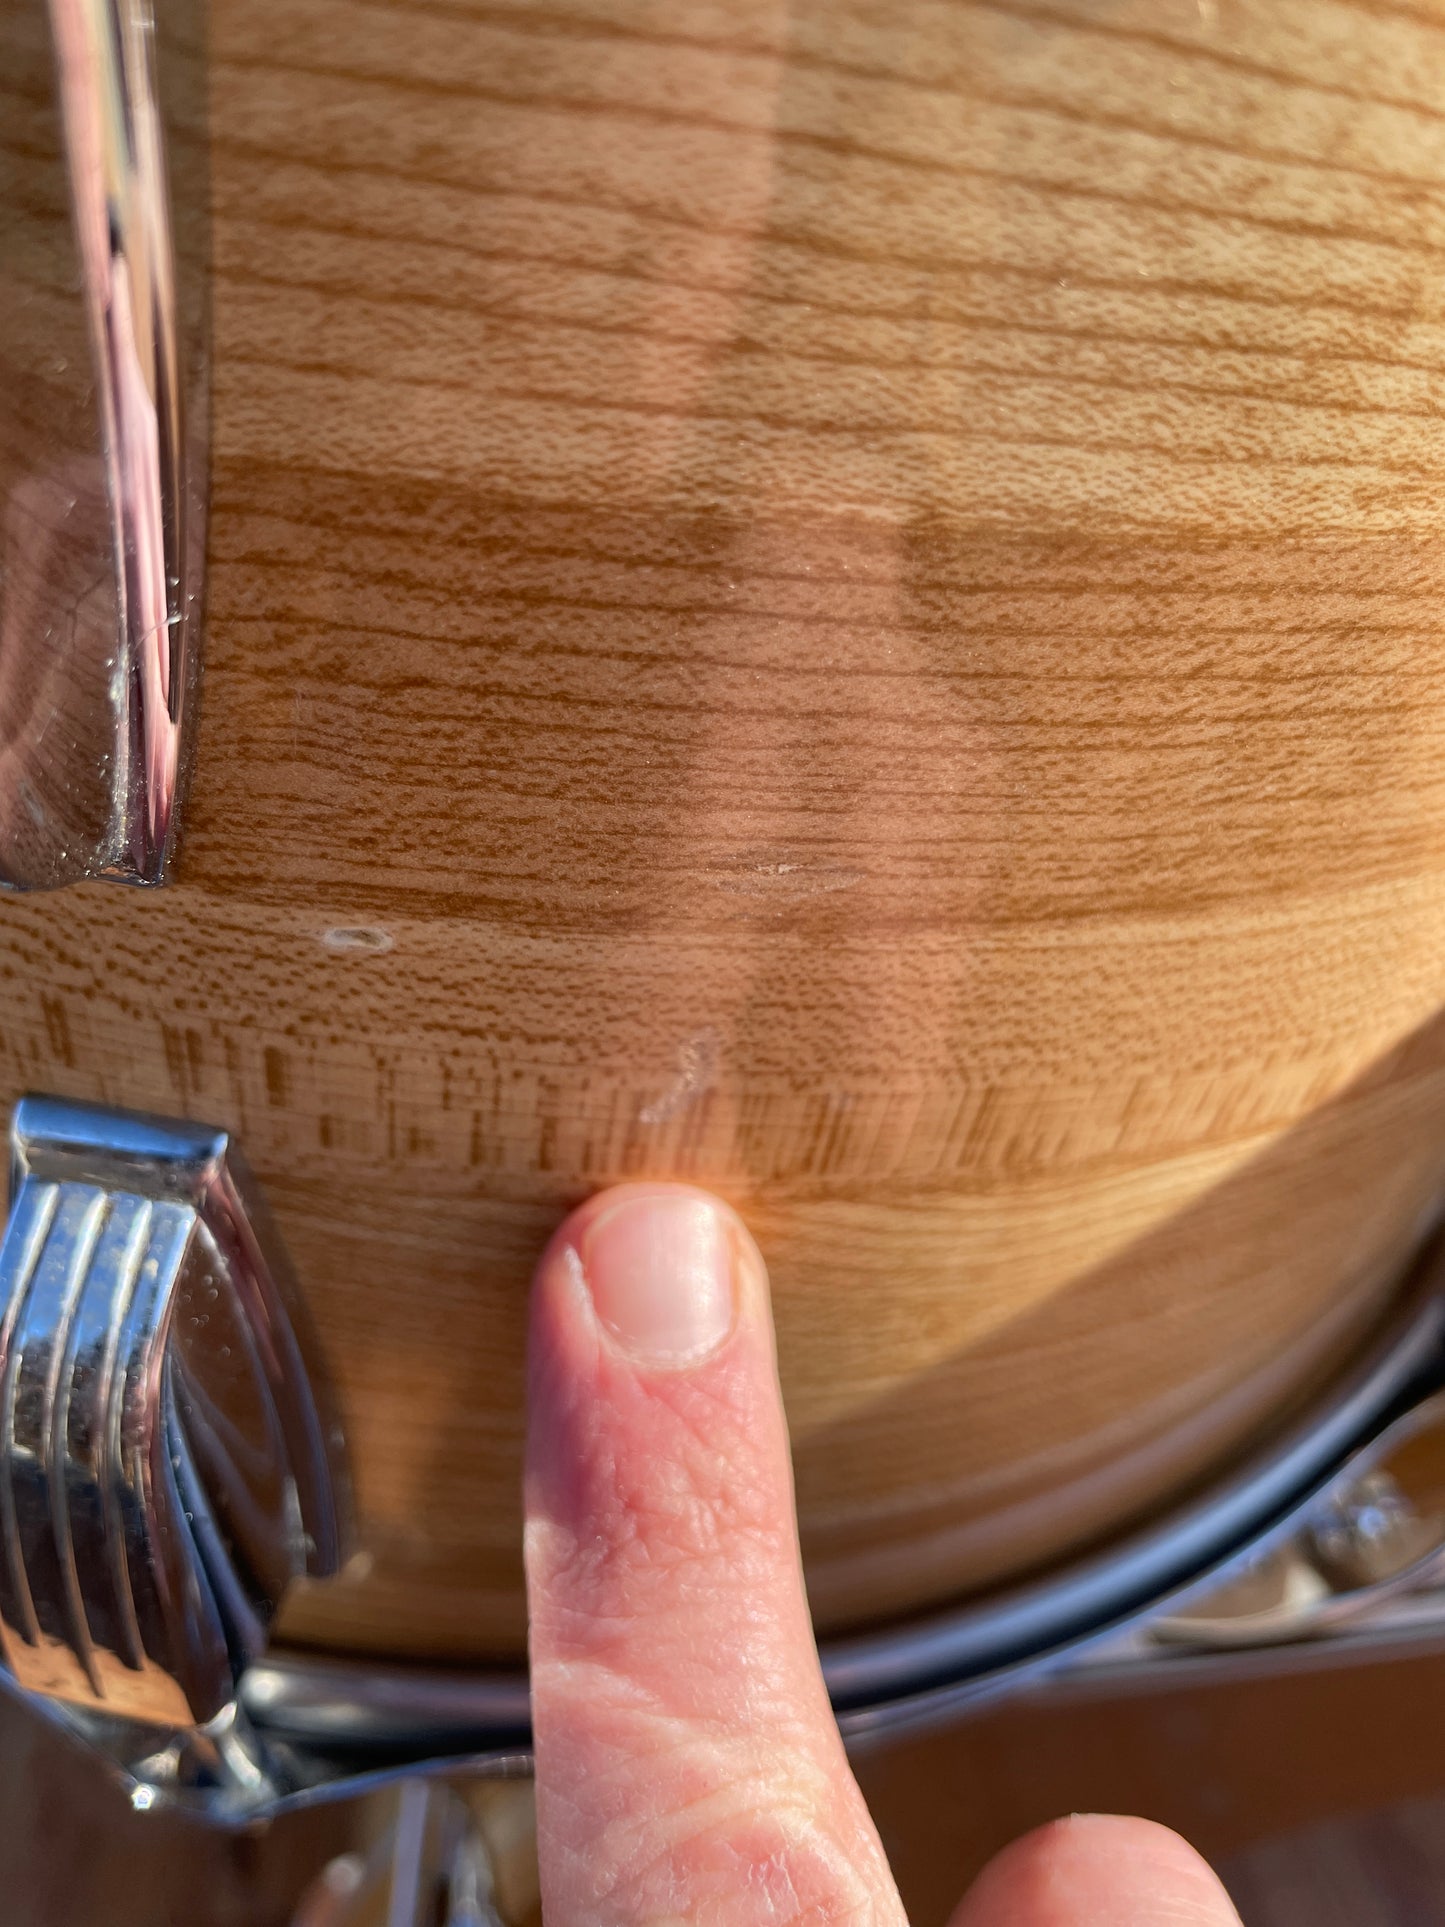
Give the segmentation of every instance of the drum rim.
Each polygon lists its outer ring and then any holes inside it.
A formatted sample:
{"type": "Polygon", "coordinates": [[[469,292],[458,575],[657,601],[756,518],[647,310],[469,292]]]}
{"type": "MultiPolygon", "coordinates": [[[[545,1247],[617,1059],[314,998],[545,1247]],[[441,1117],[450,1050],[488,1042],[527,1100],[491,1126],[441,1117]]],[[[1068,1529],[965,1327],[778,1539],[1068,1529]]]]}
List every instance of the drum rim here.
{"type": "MultiPolygon", "coordinates": [[[[1315,1400],[1270,1438],[1176,1506],[1095,1549],[1022,1582],[880,1628],[819,1642],[825,1680],[845,1735],[859,1737],[933,1724],[1021,1682],[1072,1663],[1091,1648],[1163,1613],[1193,1593],[1217,1584],[1284,1535],[1351,1456],[1399,1414],[1405,1400],[1445,1381],[1445,1246],[1432,1245],[1415,1264],[1368,1342],[1315,1400]]],[[[242,1702],[258,1728],[273,1739],[340,1756],[450,1760],[477,1755],[512,1762],[530,1746],[530,1705],[525,1668],[451,1667],[278,1648],[250,1668],[242,1680],[242,1702]]]]}

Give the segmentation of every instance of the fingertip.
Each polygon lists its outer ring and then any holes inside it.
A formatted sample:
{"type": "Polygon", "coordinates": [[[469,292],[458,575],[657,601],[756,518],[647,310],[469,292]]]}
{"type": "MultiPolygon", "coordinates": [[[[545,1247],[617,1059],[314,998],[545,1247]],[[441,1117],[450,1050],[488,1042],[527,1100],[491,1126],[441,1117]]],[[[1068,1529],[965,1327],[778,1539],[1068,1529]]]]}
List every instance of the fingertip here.
{"type": "Polygon", "coordinates": [[[1111,1815],[1076,1815],[1047,1824],[1014,1842],[987,1865],[952,1918],[951,1927],[1117,1927],[1154,1927],[1163,1918],[1180,1927],[1240,1927],[1239,1917],[1220,1880],[1200,1854],[1173,1830],[1149,1820],[1111,1815]]]}
{"type": "Polygon", "coordinates": [[[649,1202],[686,1201],[715,1217],[738,1248],[746,1255],[748,1262],[766,1275],[766,1266],[749,1229],[737,1211],[725,1200],[705,1188],[676,1180],[632,1180],[598,1189],[572,1208],[552,1233],[537,1265],[538,1281],[546,1275],[557,1252],[565,1248],[582,1249],[595,1222],[622,1207],[649,1202]]]}
{"type": "Polygon", "coordinates": [[[536,1269],[532,1301],[533,1345],[553,1346],[599,1335],[639,1365],[663,1368],[696,1363],[718,1348],[739,1322],[770,1328],[767,1275],[761,1253],[738,1214],[728,1204],[697,1186],[660,1181],[640,1181],[609,1187],[592,1195],[568,1214],[549,1240],[536,1269]]]}

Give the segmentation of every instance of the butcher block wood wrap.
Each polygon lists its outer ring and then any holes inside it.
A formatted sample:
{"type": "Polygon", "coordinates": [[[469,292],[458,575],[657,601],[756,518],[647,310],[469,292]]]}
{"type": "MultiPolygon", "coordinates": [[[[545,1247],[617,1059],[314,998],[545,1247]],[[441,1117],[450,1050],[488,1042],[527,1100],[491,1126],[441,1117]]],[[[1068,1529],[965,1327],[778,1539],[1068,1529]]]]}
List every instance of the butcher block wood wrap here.
{"type": "MultiPolygon", "coordinates": [[[[886,0],[212,0],[202,118],[174,146],[209,175],[212,383],[210,544],[200,742],[176,884],[155,894],[98,885],[0,903],[0,1097],[36,1088],[234,1126],[273,1204],[336,1377],[354,1457],[364,1553],[348,1580],[295,1600],[290,1636],[327,1646],[459,1658],[521,1649],[521,1375],[529,1267],[563,1210],[602,1183],[644,1175],[692,1179],[737,1203],[771,1263],[811,1597],[823,1629],[887,1619],[1052,1562],[1190,1488],[1318,1391],[1378,1318],[1445,1176],[1445,6],[1286,0],[886,0]]],[[[5,166],[38,168],[43,138],[3,111],[5,166]]]]}

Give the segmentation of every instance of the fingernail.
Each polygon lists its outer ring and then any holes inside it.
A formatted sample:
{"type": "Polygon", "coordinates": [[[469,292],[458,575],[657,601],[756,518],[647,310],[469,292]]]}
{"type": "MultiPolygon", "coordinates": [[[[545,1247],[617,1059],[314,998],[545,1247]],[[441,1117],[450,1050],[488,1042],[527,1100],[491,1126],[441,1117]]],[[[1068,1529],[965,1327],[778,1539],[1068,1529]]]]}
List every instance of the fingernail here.
{"type": "Polygon", "coordinates": [[[732,1329],[735,1312],[732,1237],[722,1209],[708,1199],[685,1191],[661,1191],[621,1198],[606,1208],[587,1226],[578,1253],[598,1318],[623,1350],[640,1362],[668,1367],[696,1362],[715,1350],[732,1329]]]}

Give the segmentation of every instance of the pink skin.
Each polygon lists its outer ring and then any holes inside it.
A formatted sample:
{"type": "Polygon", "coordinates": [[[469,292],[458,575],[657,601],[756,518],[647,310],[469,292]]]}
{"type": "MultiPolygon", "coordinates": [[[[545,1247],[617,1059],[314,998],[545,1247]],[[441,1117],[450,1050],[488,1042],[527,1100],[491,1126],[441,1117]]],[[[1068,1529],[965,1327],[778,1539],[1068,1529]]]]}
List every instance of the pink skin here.
{"type": "MultiPolygon", "coordinates": [[[[780,1927],[795,1921],[902,1927],[904,1916],[880,1844],[849,1770],[822,1686],[800,1575],[786,1428],[779,1399],[765,1269],[753,1241],[731,1211],[686,1186],[632,1185],[590,1199],[555,1234],[538,1268],[532,1308],[526,1535],[542,1889],[547,1927],[780,1927]]],[[[1017,1843],[988,1868],[955,1916],[954,1927],[1239,1927],[1234,1911],[1207,1866],[1176,1836],[1140,1820],[1067,1821],[1017,1843]]]]}

